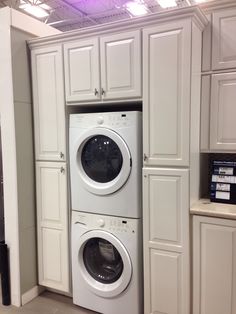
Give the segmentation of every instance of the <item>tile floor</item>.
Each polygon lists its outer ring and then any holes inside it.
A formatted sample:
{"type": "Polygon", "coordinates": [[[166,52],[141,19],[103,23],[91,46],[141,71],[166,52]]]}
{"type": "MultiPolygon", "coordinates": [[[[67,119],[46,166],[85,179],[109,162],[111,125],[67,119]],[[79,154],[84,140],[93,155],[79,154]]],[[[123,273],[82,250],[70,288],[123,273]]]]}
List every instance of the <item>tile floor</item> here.
{"type": "Polygon", "coordinates": [[[44,292],[43,294],[31,301],[31,302],[20,308],[18,308],[11,306],[2,306],[0,299],[0,314],[19,314],[17,313],[26,314],[96,314],[96,312],[89,311],[76,306],[72,304],[72,299],[67,297],[56,294],[49,292],[44,292]]]}

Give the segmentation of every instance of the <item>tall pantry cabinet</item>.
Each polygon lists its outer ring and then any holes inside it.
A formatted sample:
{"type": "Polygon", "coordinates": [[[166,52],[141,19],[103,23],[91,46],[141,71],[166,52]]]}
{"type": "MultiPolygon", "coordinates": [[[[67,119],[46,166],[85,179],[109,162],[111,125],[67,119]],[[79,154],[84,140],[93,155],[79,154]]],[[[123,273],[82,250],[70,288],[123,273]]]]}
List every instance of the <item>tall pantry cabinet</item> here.
{"type": "Polygon", "coordinates": [[[38,261],[39,283],[40,285],[56,289],[65,292],[69,292],[69,239],[68,216],[67,185],[66,144],[65,117],[64,88],[62,49],[62,45],[51,45],[53,46],[33,49],[31,53],[34,106],[35,148],[36,166],[37,213],[38,247],[38,261]]]}
{"type": "Polygon", "coordinates": [[[199,198],[198,192],[200,107],[201,38],[201,34],[207,19],[197,10],[187,16],[162,23],[153,27],[144,28],[143,35],[143,63],[144,79],[143,120],[144,148],[143,189],[144,256],[145,314],[155,313],[178,314],[190,314],[190,270],[189,215],[190,203],[199,198]]]}

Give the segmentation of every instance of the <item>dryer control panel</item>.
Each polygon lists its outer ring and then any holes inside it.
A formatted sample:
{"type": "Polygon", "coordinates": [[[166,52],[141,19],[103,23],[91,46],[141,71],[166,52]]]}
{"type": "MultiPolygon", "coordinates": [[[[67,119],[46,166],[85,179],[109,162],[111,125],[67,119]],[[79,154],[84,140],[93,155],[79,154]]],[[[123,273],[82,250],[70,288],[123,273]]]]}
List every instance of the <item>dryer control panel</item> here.
{"type": "Polygon", "coordinates": [[[82,225],[88,228],[89,229],[99,229],[116,233],[136,233],[137,231],[137,220],[139,219],[133,219],[118,217],[100,215],[92,214],[77,212],[73,211],[72,218],[72,222],[73,224],[77,223],[82,225]]]}
{"type": "Polygon", "coordinates": [[[79,114],[71,114],[70,117],[70,127],[78,128],[84,128],[105,127],[113,127],[111,128],[127,127],[135,124],[136,122],[136,116],[140,114],[139,112],[132,111],[128,112],[124,111],[125,112],[107,112],[101,113],[79,114]]]}

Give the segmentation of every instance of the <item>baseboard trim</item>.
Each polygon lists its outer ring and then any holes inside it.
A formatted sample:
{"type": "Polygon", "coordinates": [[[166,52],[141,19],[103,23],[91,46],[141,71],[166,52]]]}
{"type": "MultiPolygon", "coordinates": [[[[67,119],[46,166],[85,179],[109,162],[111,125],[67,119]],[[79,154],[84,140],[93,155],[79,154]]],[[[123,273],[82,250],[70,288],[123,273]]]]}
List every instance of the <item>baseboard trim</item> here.
{"type": "Polygon", "coordinates": [[[38,296],[44,291],[45,291],[45,288],[41,286],[37,286],[33,287],[33,288],[22,295],[22,301],[21,299],[22,306],[28,303],[34,299],[34,298],[38,296]]]}

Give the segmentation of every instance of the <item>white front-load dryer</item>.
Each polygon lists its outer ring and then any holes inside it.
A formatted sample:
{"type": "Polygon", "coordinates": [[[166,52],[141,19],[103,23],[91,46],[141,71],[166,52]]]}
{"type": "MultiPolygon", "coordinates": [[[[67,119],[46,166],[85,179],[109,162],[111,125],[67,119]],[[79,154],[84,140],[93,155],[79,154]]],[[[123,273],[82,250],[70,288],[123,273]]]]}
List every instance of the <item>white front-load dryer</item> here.
{"type": "Polygon", "coordinates": [[[141,165],[142,153],[141,149],[142,145],[141,112],[133,111],[126,111],[122,112],[113,112],[78,114],[74,114],[70,115],[70,127],[69,131],[70,143],[70,168],[71,190],[71,198],[72,210],[109,215],[125,217],[137,218],[141,217],[141,165]]]}
{"type": "Polygon", "coordinates": [[[77,305],[105,314],[119,314],[123,313],[132,314],[143,314],[143,292],[142,269],[142,240],[141,219],[132,219],[117,217],[105,216],[72,211],[72,267],[73,289],[73,302],[77,305]]]}

